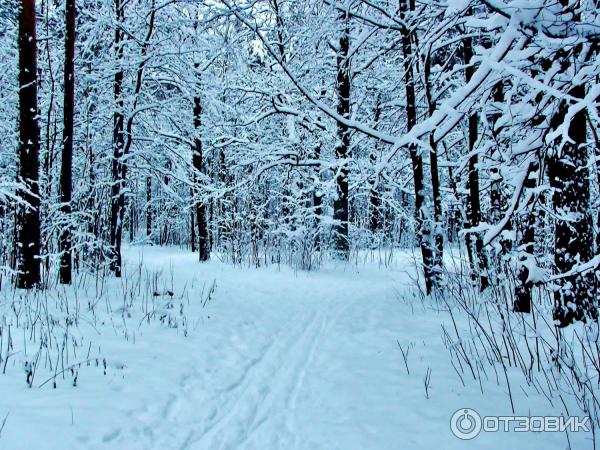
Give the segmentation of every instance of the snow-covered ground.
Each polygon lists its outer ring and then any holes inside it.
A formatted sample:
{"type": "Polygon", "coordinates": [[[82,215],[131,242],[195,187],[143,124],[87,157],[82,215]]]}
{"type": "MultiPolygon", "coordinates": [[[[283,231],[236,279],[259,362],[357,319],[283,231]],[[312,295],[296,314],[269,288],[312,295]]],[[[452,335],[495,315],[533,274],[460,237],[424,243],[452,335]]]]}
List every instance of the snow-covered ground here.
{"type": "MultiPolygon", "coordinates": [[[[177,249],[127,248],[127,272],[123,282],[111,281],[98,302],[94,280],[87,280],[89,287],[70,294],[71,310],[79,308],[74,343],[66,345],[71,364],[90,360],[57,376],[56,389],[51,381],[38,388],[57,371],[40,362],[30,389],[22,366],[36,355],[37,348],[23,349],[32,332],[13,328],[14,351],[0,380],[0,409],[0,449],[207,449],[345,449],[566,449],[564,433],[483,433],[471,441],[461,441],[450,433],[450,418],[457,409],[470,406],[483,415],[511,415],[506,389],[494,379],[483,385],[465,378],[466,388],[457,376],[441,337],[441,323],[447,323],[449,318],[412,295],[412,256],[399,254],[391,268],[381,267],[374,261],[358,265],[329,265],[316,272],[298,272],[286,267],[238,268],[217,261],[198,263],[194,254],[177,249]],[[144,296],[145,284],[154,284],[152,271],[163,271],[151,290],[161,295],[144,296]],[[214,279],[217,285],[213,296],[203,305],[214,279]],[[89,312],[89,301],[97,301],[93,314],[89,312]],[[400,347],[408,351],[406,368],[400,347]],[[427,392],[425,378],[429,371],[430,380],[427,392]]],[[[517,413],[538,415],[553,412],[545,398],[519,387],[519,382],[513,387],[517,413]]],[[[588,435],[570,434],[572,449],[592,447],[588,435]]],[[[13,297],[2,298],[0,313],[6,314],[13,297]]],[[[8,340],[4,326],[4,349],[8,340]]]]}

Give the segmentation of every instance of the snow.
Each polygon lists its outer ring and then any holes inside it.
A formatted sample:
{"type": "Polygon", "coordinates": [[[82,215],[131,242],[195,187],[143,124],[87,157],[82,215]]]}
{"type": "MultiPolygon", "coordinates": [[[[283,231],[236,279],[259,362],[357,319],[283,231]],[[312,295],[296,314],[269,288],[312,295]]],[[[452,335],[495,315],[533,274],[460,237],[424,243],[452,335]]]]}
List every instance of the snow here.
{"type": "MultiPolygon", "coordinates": [[[[483,415],[512,415],[504,386],[491,377],[483,386],[466,378],[464,388],[450,363],[450,356],[441,338],[441,324],[452,326],[442,306],[421,300],[413,291],[413,257],[407,253],[399,253],[389,268],[368,257],[358,265],[332,263],[316,272],[298,272],[286,267],[240,268],[217,261],[201,263],[187,250],[129,246],[125,251],[125,275],[122,282],[111,279],[97,306],[95,322],[86,308],[87,299],[95,299],[95,281],[77,291],[82,318],[77,331],[84,343],[71,362],[85,360],[90,341],[92,357],[106,358],[106,376],[102,364],[82,364],[75,387],[71,376],[59,377],[55,390],[50,382],[38,388],[49,376],[41,367],[29,389],[23,371],[24,353],[13,356],[0,380],[0,423],[9,414],[0,436],[0,449],[211,449],[496,449],[500,448],[539,449],[567,448],[564,433],[483,433],[472,441],[462,441],[450,434],[449,419],[458,408],[471,407],[483,415]],[[425,395],[424,376],[431,371],[429,398],[425,395]],[[123,293],[140,292],[130,303],[123,300],[123,293]],[[145,281],[153,291],[151,296],[144,296],[145,281]],[[212,298],[206,297],[214,281],[216,288],[212,298]],[[154,307],[160,313],[148,316],[154,307]]],[[[520,373],[514,372],[513,392],[518,413],[538,415],[554,412],[542,396],[518,385],[520,373]]],[[[588,435],[571,435],[572,449],[589,445],[588,435]]],[[[6,319],[9,296],[0,302],[0,312],[6,319]]],[[[23,336],[14,334],[15,347],[22,349],[23,336]]],[[[28,357],[35,353],[30,345],[28,357]]]]}

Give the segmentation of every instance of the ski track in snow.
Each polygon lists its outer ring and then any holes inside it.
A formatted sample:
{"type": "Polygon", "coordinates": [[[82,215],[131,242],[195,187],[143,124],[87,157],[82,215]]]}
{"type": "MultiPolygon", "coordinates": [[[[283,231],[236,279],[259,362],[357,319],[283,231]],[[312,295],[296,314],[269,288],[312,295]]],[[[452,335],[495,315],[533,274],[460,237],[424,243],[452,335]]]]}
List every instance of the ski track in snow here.
{"type": "MultiPolygon", "coordinates": [[[[270,448],[302,448],[299,444],[301,440],[295,430],[295,409],[306,375],[320,342],[342,312],[346,309],[347,305],[338,312],[307,311],[302,319],[291,317],[260,350],[241,370],[238,378],[222,389],[217,390],[214,396],[206,401],[194,394],[203,391],[202,387],[211,384],[211,380],[204,379],[200,371],[193,371],[182,376],[176,391],[169,394],[169,398],[153,423],[134,430],[119,429],[110,434],[134,441],[146,439],[144,447],[150,449],[176,448],[180,449],[197,448],[215,449],[262,448],[258,443],[253,448],[252,439],[255,431],[269,424],[269,428],[278,432],[269,443],[270,448]],[[202,413],[202,405],[206,405],[210,410],[202,413]],[[189,430],[182,436],[181,429],[189,430]]],[[[231,338],[233,345],[242,340],[241,336],[234,334],[231,338]]]]}

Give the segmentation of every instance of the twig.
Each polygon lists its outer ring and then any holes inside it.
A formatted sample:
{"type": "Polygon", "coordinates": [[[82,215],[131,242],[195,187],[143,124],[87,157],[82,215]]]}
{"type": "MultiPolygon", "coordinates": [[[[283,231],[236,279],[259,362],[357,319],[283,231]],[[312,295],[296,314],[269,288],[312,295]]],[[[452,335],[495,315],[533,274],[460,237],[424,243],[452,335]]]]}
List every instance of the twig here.
{"type": "Polygon", "coordinates": [[[410,374],[409,368],[407,362],[408,353],[410,349],[410,347],[411,346],[407,345],[406,352],[403,348],[399,341],[397,339],[397,343],[401,351],[405,366],[408,376],[410,374]]]}

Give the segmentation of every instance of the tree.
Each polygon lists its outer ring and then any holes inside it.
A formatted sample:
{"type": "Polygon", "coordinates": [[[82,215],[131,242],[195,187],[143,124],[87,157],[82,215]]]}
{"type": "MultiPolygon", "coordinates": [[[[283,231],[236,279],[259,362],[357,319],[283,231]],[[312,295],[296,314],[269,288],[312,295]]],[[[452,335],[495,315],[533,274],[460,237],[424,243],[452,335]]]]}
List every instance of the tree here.
{"type": "MultiPolygon", "coordinates": [[[[568,103],[564,99],[559,105],[556,114],[550,122],[553,130],[562,125],[568,129],[568,140],[563,142],[561,146],[551,149],[548,162],[548,174],[553,192],[552,200],[556,216],[555,221],[555,234],[554,263],[559,274],[567,274],[558,280],[559,287],[555,292],[554,320],[563,328],[575,321],[598,318],[596,288],[593,272],[568,274],[579,264],[589,262],[594,255],[594,239],[593,222],[590,207],[590,182],[586,144],[587,140],[587,127],[585,114],[583,110],[574,114],[571,119],[567,119],[568,103]]],[[[580,84],[570,89],[569,93],[572,98],[581,99],[585,98],[585,86],[580,84]]]]}
{"type": "MultiPolygon", "coordinates": [[[[480,225],[481,219],[481,211],[479,181],[479,158],[476,148],[476,144],[478,140],[478,113],[472,112],[468,117],[468,148],[469,152],[468,161],[468,180],[467,184],[468,188],[466,213],[467,219],[466,227],[475,229],[480,225]]],[[[480,232],[471,232],[466,235],[467,252],[469,257],[472,272],[474,277],[478,276],[480,289],[482,291],[488,287],[489,283],[487,272],[488,267],[487,258],[484,251],[482,238],[480,232]]],[[[463,39],[463,46],[465,69],[465,76],[467,84],[474,76],[473,46],[471,36],[463,39]]],[[[469,9],[468,13],[470,16],[471,12],[469,9]]]]}
{"type": "Polygon", "coordinates": [[[125,160],[130,154],[133,141],[133,127],[144,79],[144,71],[148,60],[147,53],[155,27],[156,13],[155,0],[151,0],[151,6],[145,39],[141,42],[140,59],[137,65],[135,83],[133,93],[132,109],[126,119],[124,110],[125,106],[123,86],[125,72],[123,64],[124,46],[124,10],[125,4],[120,0],[115,0],[115,7],[117,23],[114,43],[117,68],[114,77],[114,94],[115,104],[113,136],[112,183],[111,212],[111,245],[113,249],[111,268],[114,272],[116,277],[120,277],[122,269],[122,258],[121,251],[126,203],[126,185],[128,169],[128,164],[125,160]]]}
{"type": "MultiPolygon", "coordinates": [[[[377,182],[380,181],[376,178],[371,181],[370,196],[370,207],[369,216],[370,229],[372,233],[378,232],[381,226],[381,210],[382,203],[380,195],[377,189],[377,182]]],[[[381,96],[377,95],[374,113],[374,120],[376,126],[379,123],[381,115],[381,96]]],[[[377,161],[378,145],[376,144],[370,156],[370,161],[374,166],[377,161]]]]}
{"type": "MultiPolygon", "coordinates": [[[[204,168],[203,162],[202,139],[200,133],[202,122],[202,105],[199,90],[199,83],[196,83],[197,90],[194,95],[193,118],[195,133],[193,151],[194,182],[196,186],[203,182],[204,168]]],[[[198,253],[200,261],[207,261],[210,257],[209,235],[207,222],[206,205],[205,201],[201,200],[195,204],[196,221],[198,229],[198,253]]],[[[196,72],[198,69],[198,64],[195,64],[196,72]]]]}
{"type": "MultiPolygon", "coordinates": [[[[529,205],[525,205],[519,218],[519,227],[521,234],[519,241],[519,250],[517,256],[516,284],[515,286],[513,311],[523,313],[530,313],[532,304],[532,292],[533,284],[530,278],[530,268],[534,259],[535,231],[535,224],[536,218],[534,213],[529,209],[529,205]]],[[[523,186],[530,196],[537,184],[537,179],[539,167],[537,163],[530,163],[526,170],[525,180],[523,186]]]]}
{"type": "MultiPolygon", "coordinates": [[[[339,166],[336,175],[336,197],[333,204],[334,210],[332,218],[336,221],[333,230],[334,250],[339,258],[349,259],[349,210],[348,187],[349,168],[347,159],[350,155],[351,131],[345,123],[337,122],[337,133],[338,143],[335,151],[339,166]]],[[[337,114],[349,120],[351,111],[351,85],[350,62],[350,16],[342,13],[340,18],[343,28],[342,34],[339,40],[336,57],[337,69],[336,84],[337,102],[337,114]]]]}
{"type": "MultiPolygon", "coordinates": [[[[425,186],[422,156],[415,143],[409,144],[409,150],[412,167],[414,192],[415,196],[415,231],[417,243],[421,250],[427,295],[431,293],[434,286],[433,263],[433,255],[430,229],[426,222],[427,216],[425,200],[425,186]]],[[[417,112],[416,107],[415,84],[412,59],[413,57],[411,33],[407,25],[402,30],[402,46],[404,61],[403,67],[405,80],[406,100],[407,132],[411,131],[417,123],[417,112]]],[[[409,12],[414,12],[414,0],[400,0],[400,19],[407,19],[409,12]]]]}
{"type": "Polygon", "coordinates": [[[39,166],[40,134],[38,119],[39,115],[37,100],[37,56],[36,15],[35,0],[21,0],[19,15],[19,149],[19,181],[22,186],[18,191],[18,195],[24,204],[21,208],[17,225],[17,240],[18,264],[17,287],[27,289],[32,288],[40,282],[40,231],[39,166]]]}
{"type": "Polygon", "coordinates": [[[117,24],[114,31],[114,45],[116,69],[114,74],[113,87],[115,106],[113,117],[113,141],[111,201],[110,214],[110,244],[112,249],[111,268],[116,277],[120,277],[122,268],[121,253],[124,209],[124,191],[125,187],[123,158],[125,142],[125,124],[123,90],[124,71],[122,66],[123,62],[124,46],[123,37],[124,6],[121,0],[114,0],[114,4],[117,24]]]}
{"type": "MultiPolygon", "coordinates": [[[[443,225],[443,214],[440,176],[438,166],[438,145],[431,133],[429,139],[430,150],[429,154],[432,198],[433,206],[432,228],[433,240],[432,257],[431,268],[433,283],[436,287],[440,285],[441,279],[441,273],[443,269],[444,240],[443,225]]],[[[432,59],[431,48],[433,43],[431,43],[427,49],[423,66],[424,78],[424,88],[428,111],[430,117],[436,112],[436,102],[433,95],[433,88],[431,78],[431,71],[432,59]]]]}
{"type": "MultiPolygon", "coordinates": [[[[74,112],[75,78],[74,64],[76,31],[76,0],[66,0],[65,20],[66,26],[65,41],[64,81],[63,142],[60,183],[61,210],[68,220],[71,214],[72,186],[73,145],[74,125],[74,112]]],[[[70,285],[72,277],[72,235],[71,224],[67,223],[61,232],[59,249],[61,254],[60,269],[60,283],[70,285]]]]}

